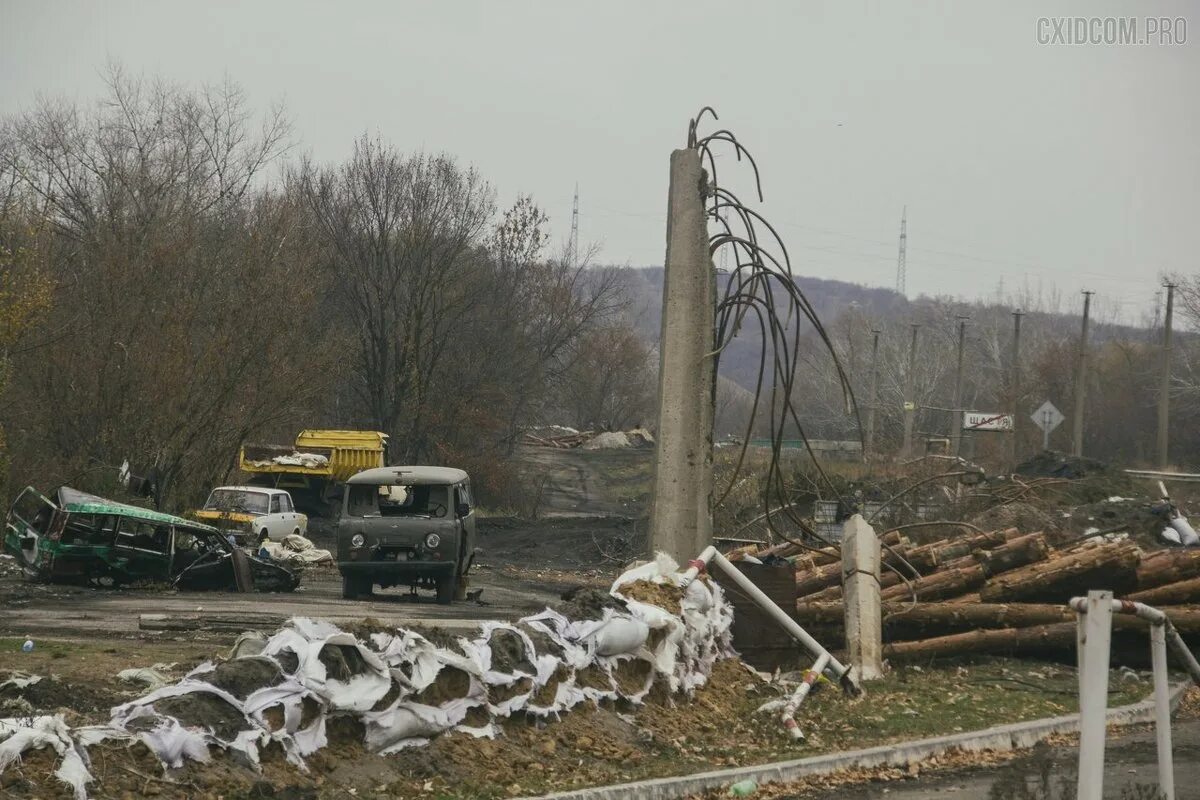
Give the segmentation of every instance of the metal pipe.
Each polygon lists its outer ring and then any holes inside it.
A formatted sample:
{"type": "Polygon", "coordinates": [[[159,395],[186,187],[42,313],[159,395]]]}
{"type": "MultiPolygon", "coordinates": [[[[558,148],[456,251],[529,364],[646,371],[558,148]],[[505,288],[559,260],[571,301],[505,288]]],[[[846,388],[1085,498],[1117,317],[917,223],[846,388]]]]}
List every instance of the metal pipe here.
{"type": "MultiPolygon", "coordinates": [[[[1136,601],[1114,599],[1111,603],[1111,612],[1136,616],[1154,625],[1163,627],[1165,638],[1182,662],[1193,681],[1200,686],[1200,664],[1182,639],[1166,614],[1160,610],[1136,601]]],[[[1081,614],[1086,614],[1088,607],[1087,598],[1077,597],[1069,601],[1069,607],[1081,614]]]]}
{"type": "Polygon", "coordinates": [[[705,571],[710,560],[717,552],[715,545],[709,545],[700,554],[697,558],[689,562],[689,568],[683,574],[681,587],[685,588],[690,585],[701,572],[705,571]]]}
{"type": "Polygon", "coordinates": [[[829,653],[824,653],[817,658],[810,670],[805,673],[801,683],[785,705],[781,718],[784,725],[793,740],[803,740],[805,737],[794,718],[796,712],[811,689],[813,684],[828,665],[830,658],[829,653]]]}
{"type": "Polygon", "coordinates": [[[1155,727],[1158,762],[1159,794],[1167,800],[1174,800],[1175,796],[1174,785],[1171,728],[1170,688],[1167,670],[1167,658],[1165,626],[1156,625],[1151,628],[1150,634],[1155,708],[1155,727]]]}
{"type": "Polygon", "coordinates": [[[1092,591],[1083,602],[1085,611],[1077,617],[1077,625],[1084,627],[1083,673],[1080,682],[1080,738],[1078,764],[1078,800],[1102,800],[1103,790],[1107,700],[1113,603],[1110,591],[1092,591]]]}
{"type": "Polygon", "coordinates": [[[851,681],[848,667],[842,664],[809,634],[731,563],[718,552],[711,554],[711,562],[719,567],[753,600],[814,656],[829,655],[829,663],[826,669],[834,679],[838,680],[846,691],[857,695],[861,689],[851,681]]]}

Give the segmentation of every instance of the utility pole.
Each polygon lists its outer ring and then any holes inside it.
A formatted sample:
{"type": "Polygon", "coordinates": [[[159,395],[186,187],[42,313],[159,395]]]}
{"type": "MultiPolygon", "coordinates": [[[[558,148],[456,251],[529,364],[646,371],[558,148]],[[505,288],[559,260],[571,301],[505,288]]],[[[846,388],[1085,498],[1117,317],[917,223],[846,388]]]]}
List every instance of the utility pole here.
{"type": "Polygon", "coordinates": [[[902,213],[902,218],[900,232],[898,260],[897,265],[896,290],[901,296],[906,296],[906,243],[907,239],[906,226],[906,206],[904,206],[902,213]]]}
{"type": "Polygon", "coordinates": [[[703,194],[706,179],[698,150],[689,147],[671,153],[659,384],[659,401],[648,553],[665,552],[681,564],[695,557],[712,542],[712,438],[714,407],[714,345],[715,273],[710,253],[703,194]]]}
{"type": "Polygon", "coordinates": [[[901,458],[909,458],[911,454],[913,429],[915,421],[915,367],[918,331],[921,325],[915,323],[911,325],[912,331],[905,385],[904,405],[903,409],[904,431],[901,458]]]}
{"type": "Polygon", "coordinates": [[[956,317],[959,321],[957,348],[957,361],[954,393],[951,416],[951,449],[954,456],[960,456],[963,430],[963,407],[962,403],[964,358],[965,328],[967,317],[961,315],[956,317]]]}
{"type": "Polygon", "coordinates": [[[569,244],[571,265],[574,269],[578,267],[578,232],[579,210],[579,195],[578,184],[576,184],[573,202],[570,242],[569,244]]]}
{"type": "Polygon", "coordinates": [[[1010,410],[1013,415],[1013,426],[1011,432],[1011,461],[1014,468],[1019,462],[1019,438],[1018,434],[1021,415],[1019,408],[1021,396],[1020,347],[1020,336],[1022,311],[1018,309],[1012,313],[1014,322],[1011,357],[1011,374],[1010,383],[1011,391],[1010,410]]]}
{"type": "Polygon", "coordinates": [[[873,338],[871,371],[867,402],[867,413],[865,443],[865,456],[873,455],[875,451],[874,443],[877,399],[878,367],[879,330],[872,330],[873,338]]]}
{"type": "Polygon", "coordinates": [[[1083,423],[1086,379],[1090,300],[1094,292],[1085,290],[1081,334],[1075,390],[1075,397],[1073,425],[1073,455],[1082,457],[1083,423]]]}
{"type": "Polygon", "coordinates": [[[1158,422],[1157,439],[1158,461],[1160,468],[1166,468],[1169,460],[1169,394],[1171,370],[1173,299],[1175,284],[1169,282],[1164,285],[1167,290],[1162,349],[1162,367],[1158,405],[1158,422]]]}

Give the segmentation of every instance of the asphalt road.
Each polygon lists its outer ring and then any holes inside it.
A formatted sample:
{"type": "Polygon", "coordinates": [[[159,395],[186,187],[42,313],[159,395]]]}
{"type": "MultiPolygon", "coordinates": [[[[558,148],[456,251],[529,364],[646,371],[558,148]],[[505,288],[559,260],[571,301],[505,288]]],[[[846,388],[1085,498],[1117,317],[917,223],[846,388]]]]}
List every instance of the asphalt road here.
{"type": "Polygon", "coordinates": [[[323,571],[304,580],[296,592],[280,594],[184,591],[149,588],[111,590],[59,585],[30,584],[15,576],[0,577],[0,635],[28,637],[84,637],[107,638],[139,634],[140,615],[242,617],[248,627],[274,628],[281,620],[293,616],[311,616],[335,621],[374,618],[398,625],[421,623],[447,628],[467,628],[484,619],[513,619],[537,611],[554,602],[568,585],[516,579],[485,568],[472,574],[471,589],[482,589],[481,603],[467,602],[437,605],[430,591],[413,596],[405,589],[377,590],[372,599],[348,601],[341,598],[341,581],[336,571],[323,571]]]}

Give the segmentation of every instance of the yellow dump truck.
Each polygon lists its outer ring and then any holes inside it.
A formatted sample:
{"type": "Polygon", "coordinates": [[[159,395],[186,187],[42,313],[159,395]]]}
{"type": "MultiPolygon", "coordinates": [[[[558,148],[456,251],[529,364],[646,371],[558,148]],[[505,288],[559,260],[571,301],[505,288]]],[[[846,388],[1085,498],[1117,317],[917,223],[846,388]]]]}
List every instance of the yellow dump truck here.
{"type": "Polygon", "coordinates": [[[305,430],[298,435],[293,446],[261,444],[246,444],[241,448],[238,467],[248,476],[248,484],[289,490],[298,510],[325,517],[335,508],[345,481],[361,470],[385,466],[388,435],[375,431],[305,430]]]}

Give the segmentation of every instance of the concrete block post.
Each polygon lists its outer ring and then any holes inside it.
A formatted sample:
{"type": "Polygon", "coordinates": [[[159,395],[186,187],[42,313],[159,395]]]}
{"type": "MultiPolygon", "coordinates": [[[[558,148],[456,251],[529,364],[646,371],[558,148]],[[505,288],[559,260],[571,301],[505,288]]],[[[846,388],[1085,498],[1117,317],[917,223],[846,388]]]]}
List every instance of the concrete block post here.
{"type": "Polygon", "coordinates": [[[847,641],[847,654],[851,667],[851,675],[858,682],[878,679],[883,676],[882,661],[882,631],[880,585],[881,554],[879,541],[873,529],[860,514],[855,514],[843,524],[842,561],[844,580],[845,618],[845,633],[847,641]]]}
{"type": "Polygon", "coordinates": [[[650,525],[650,550],[668,553],[682,564],[696,557],[712,540],[712,431],[714,411],[714,355],[715,273],[711,259],[704,206],[706,179],[697,150],[676,150],[671,155],[660,357],[659,406],[650,525]]]}

